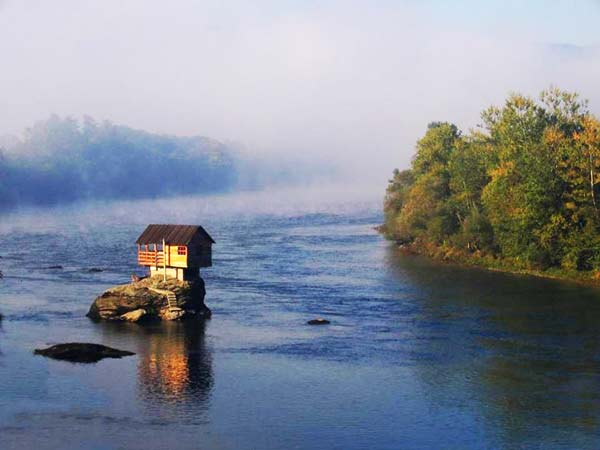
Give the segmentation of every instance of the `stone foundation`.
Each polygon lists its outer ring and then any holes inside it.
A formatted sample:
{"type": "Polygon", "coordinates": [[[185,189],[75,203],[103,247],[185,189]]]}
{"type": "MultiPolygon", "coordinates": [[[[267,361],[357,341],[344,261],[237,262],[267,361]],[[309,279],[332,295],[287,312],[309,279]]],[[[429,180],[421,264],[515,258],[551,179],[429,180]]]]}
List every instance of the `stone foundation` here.
{"type": "Polygon", "coordinates": [[[204,303],[205,292],[204,281],[199,277],[192,281],[181,281],[174,278],[168,278],[165,282],[161,275],[108,289],[93,302],[87,316],[94,320],[138,321],[151,319],[178,320],[199,317],[210,318],[211,311],[204,303]],[[175,294],[176,304],[169,303],[166,293],[175,294]]]}

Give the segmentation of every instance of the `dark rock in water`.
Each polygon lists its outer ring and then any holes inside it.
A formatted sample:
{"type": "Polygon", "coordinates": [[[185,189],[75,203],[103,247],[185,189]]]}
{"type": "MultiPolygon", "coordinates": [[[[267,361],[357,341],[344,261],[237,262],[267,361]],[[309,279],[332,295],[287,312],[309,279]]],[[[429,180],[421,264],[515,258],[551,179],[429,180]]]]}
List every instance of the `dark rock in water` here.
{"type": "Polygon", "coordinates": [[[34,354],[49,357],[55,359],[83,363],[94,363],[104,358],[120,358],[127,356],[135,355],[135,353],[116,349],[99,344],[83,343],[66,343],[52,346],[45,349],[38,349],[34,350],[34,354]]]}
{"type": "Polygon", "coordinates": [[[205,292],[204,282],[201,278],[191,281],[182,281],[171,278],[164,281],[162,276],[158,275],[128,284],[114,287],[109,289],[95,299],[87,315],[91,320],[134,321],[157,319],[168,320],[182,320],[196,318],[208,318],[211,314],[210,309],[204,304],[205,292]],[[171,300],[166,297],[172,293],[171,300]]]}
{"type": "Polygon", "coordinates": [[[61,265],[51,265],[53,266],[48,266],[47,269],[63,269],[63,266],[61,265]]]}
{"type": "Polygon", "coordinates": [[[104,270],[105,269],[97,268],[93,267],[93,268],[88,269],[88,273],[94,273],[103,272],[104,270]]]}
{"type": "Polygon", "coordinates": [[[310,320],[306,323],[309,325],[325,325],[330,324],[330,321],[322,318],[318,318],[310,320]]]}

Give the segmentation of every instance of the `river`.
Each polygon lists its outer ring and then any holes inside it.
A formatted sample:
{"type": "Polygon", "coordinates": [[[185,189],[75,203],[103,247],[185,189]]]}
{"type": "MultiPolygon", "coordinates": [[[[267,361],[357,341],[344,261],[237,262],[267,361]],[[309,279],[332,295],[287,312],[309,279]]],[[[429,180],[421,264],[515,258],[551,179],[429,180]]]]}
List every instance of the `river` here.
{"type": "Polygon", "coordinates": [[[600,290],[570,283],[460,268],[401,254],[372,228],[382,221],[379,198],[341,193],[329,201],[287,192],[80,205],[15,213],[0,218],[0,310],[5,316],[0,329],[0,448],[127,449],[487,449],[515,448],[596,449],[600,432],[600,290]],[[212,319],[204,322],[145,325],[91,322],[84,316],[95,296],[114,284],[126,283],[135,270],[135,240],[147,223],[200,223],[214,236],[213,267],[202,271],[207,290],[206,304],[214,311],[212,319]],[[33,348],[69,341],[95,342],[136,352],[136,356],[86,365],[49,360],[32,354],[33,348]],[[329,326],[309,327],[305,321],[322,316],[333,322],[329,326]]]}

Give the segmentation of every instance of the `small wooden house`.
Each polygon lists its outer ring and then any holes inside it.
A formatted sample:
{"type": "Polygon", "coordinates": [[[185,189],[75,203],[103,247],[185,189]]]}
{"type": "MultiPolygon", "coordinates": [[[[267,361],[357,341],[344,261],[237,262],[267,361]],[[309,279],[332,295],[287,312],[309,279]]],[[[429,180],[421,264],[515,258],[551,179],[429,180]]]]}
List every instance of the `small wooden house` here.
{"type": "Polygon", "coordinates": [[[139,237],[136,242],[138,249],[138,264],[149,267],[151,276],[159,274],[165,277],[176,278],[180,280],[191,280],[199,278],[199,268],[204,267],[210,267],[212,263],[212,246],[215,242],[202,226],[196,225],[168,225],[150,224],[139,237]]]}

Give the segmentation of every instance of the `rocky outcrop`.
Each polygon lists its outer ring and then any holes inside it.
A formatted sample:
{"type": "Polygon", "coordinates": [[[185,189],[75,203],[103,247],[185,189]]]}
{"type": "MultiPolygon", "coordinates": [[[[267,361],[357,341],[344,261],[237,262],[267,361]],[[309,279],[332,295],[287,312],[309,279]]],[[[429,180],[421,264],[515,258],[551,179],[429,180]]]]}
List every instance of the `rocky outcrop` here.
{"type": "Polygon", "coordinates": [[[170,278],[163,282],[163,276],[156,276],[151,278],[145,278],[126,285],[117,286],[109,289],[95,299],[87,315],[91,320],[116,320],[137,322],[143,320],[183,320],[191,318],[205,318],[210,317],[210,310],[204,303],[205,292],[204,281],[200,278],[193,281],[182,281],[170,278]]]}
{"type": "Polygon", "coordinates": [[[67,343],[63,344],[58,344],[45,349],[38,349],[34,350],[34,354],[49,357],[55,359],[83,363],[94,363],[104,358],[120,358],[127,356],[135,355],[135,353],[116,349],[99,344],[85,343],[67,343]]]}

